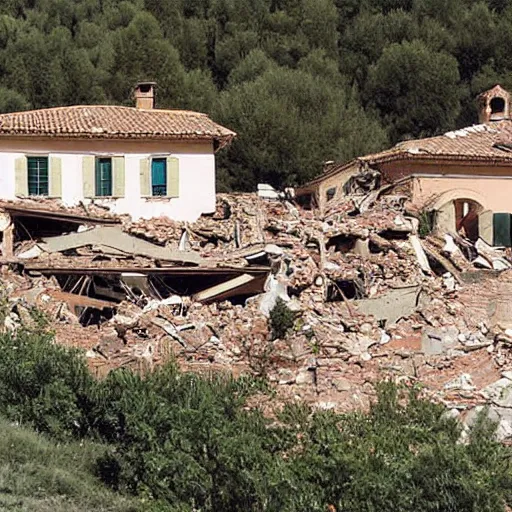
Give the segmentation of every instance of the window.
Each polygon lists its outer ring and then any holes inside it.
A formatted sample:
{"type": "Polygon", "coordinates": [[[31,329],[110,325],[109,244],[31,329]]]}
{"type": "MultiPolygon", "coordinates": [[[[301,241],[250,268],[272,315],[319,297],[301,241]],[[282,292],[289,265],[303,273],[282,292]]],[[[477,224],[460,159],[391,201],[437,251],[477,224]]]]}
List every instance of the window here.
{"type": "Polygon", "coordinates": [[[112,196],[112,158],[96,158],[95,185],[95,196],[112,196]]]}
{"type": "Polygon", "coordinates": [[[154,158],[151,162],[151,174],[152,196],[165,196],[167,193],[167,163],[165,158],[154,158]]]}
{"type": "Polygon", "coordinates": [[[504,113],[505,109],[505,101],[503,98],[499,97],[495,97],[490,101],[491,113],[492,114],[499,114],[504,113]]]}
{"type": "Polygon", "coordinates": [[[326,198],[327,202],[332,200],[335,197],[336,193],[336,187],[330,187],[326,192],[326,198]]]}
{"type": "Polygon", "coordinates": [[[48,195],[49,193],[48,157],[27,157],[28,185],[28,195],[48,195]]]}

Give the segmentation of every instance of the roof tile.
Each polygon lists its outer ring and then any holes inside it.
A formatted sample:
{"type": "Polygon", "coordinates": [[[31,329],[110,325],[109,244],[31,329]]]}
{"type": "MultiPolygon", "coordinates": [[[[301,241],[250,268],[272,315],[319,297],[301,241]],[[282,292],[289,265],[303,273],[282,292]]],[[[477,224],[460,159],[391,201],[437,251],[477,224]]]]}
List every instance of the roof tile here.
{"type": "Polygon", "coordinates": [[[438,158],[460,160],[465,160],[512,161],[512,154],[495,146],[506,142],[512,142],[512,120],[503,120],[485,124],[475,125],[434,137],[402,142],[390,149],[379,153],[363,156],[358,159],[370,164],[405,158],[433,159],[438,158]]]}
{"type": "Polygon", "coordinates": [[[0,114],[0,135],[29,135],[61,137],[113,138],[126,139],[138,138],[159,139],[216,139],[223,145],[227,143],[237,134],[215,123],[205,114],[188,111],[151,109],[147,110],[121,106],[70,106],[4,114],[0,114]]]}

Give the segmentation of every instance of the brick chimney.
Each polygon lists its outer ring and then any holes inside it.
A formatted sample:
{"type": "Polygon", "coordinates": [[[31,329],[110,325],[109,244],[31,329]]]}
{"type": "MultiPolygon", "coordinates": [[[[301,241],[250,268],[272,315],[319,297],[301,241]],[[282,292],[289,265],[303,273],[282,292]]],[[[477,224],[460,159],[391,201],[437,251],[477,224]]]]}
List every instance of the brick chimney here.
{"type": "Polygon", "coordinates": [[[153,109],[155,106],[155,96],[156,82],[140,82],[136,84],[134,90],[133,95],[135,102],[135,107],[139,109],[153,109]]]}

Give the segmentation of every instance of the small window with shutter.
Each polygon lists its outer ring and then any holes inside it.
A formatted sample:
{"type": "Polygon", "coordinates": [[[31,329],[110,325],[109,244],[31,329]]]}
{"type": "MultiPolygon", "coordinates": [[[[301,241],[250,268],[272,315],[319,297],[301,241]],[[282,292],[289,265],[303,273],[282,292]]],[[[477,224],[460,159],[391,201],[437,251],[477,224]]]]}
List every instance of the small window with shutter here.
{"type": "Polygon", "coordinates": [[[99,197],[104,196],[112,196],[112,158],[96,158],[95,181],[95,195],[99,197]]]}
{"type": "Polygon", "coordinates": [[[173,156],[161,157],[154,157],[142,158],[140,161],[140,193],[142,197],[153,197],[158,196],[172,198],[178,198],[180,191],[180,179],[179,158],[173,156]]]}
{"type": "Polygon", "coordinates": [[[49,196],[49,186],[48,157],[27,157],[28,192],[28,195],[34,196],[36,195],[49,196]]]}
{"type": "Polygon", "coordinates": [[[165,196],[167,193],[167,163],[166,158],[154,158],[151,162],[151,174],[152,196],[165,196]]]}

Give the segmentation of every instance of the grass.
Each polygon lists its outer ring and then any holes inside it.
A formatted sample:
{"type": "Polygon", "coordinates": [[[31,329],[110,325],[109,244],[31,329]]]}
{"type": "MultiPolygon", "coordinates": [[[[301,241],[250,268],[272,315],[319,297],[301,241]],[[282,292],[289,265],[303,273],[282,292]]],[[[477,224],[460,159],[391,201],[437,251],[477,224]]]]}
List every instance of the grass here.
{"type": "Polygon", "coordinates": [[[102,446],[91,442],[58,444],[28,429],[15,426],[0,417],[0,510],[16,512],[83,512],[87,511],[104,512],[132,512],[143,510],[140,501],[114,493],[105,487],[93,474],[93,466],[97,456],[103,452],[102,446]]]}

